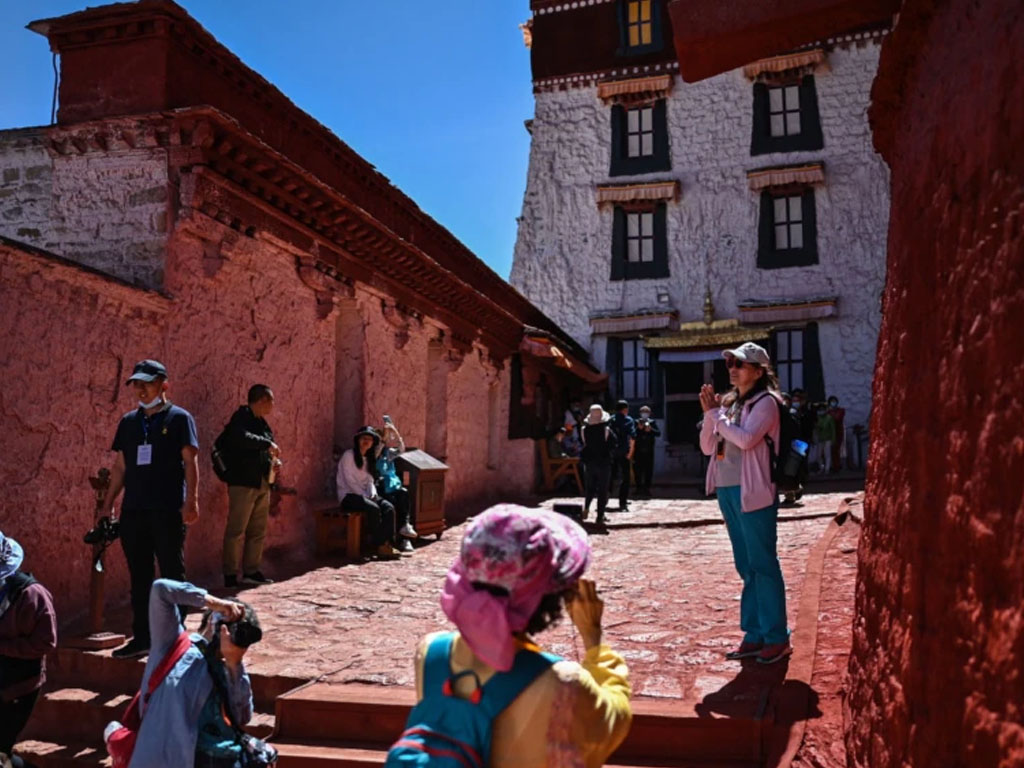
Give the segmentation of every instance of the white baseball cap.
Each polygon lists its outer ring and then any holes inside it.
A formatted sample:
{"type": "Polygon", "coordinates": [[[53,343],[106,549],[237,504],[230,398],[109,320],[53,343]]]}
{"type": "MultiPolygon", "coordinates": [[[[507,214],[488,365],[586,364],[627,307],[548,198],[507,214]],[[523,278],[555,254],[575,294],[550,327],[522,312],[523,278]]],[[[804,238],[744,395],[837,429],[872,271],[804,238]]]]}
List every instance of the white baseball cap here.
{"type": "Polygon", "coordinates": [[[762,347],[752,342],[747,342],[734,349],[723,351],[722,357],[735,357],[740,360],[764,366],[770,365],[770,358],[767,351],[762,347]]]}

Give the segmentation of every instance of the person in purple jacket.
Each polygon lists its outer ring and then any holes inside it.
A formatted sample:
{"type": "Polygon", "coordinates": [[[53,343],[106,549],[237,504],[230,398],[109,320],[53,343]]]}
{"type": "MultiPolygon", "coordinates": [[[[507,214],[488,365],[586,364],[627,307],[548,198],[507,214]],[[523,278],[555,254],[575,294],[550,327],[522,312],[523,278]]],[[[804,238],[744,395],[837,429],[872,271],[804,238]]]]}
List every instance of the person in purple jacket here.
{"type": "Polygon", "coordinates": [[[19,570],[23,560],[23,550],[17,542],[0,532],[0,766],[22,768],[23,761],[12,754],[17,737],[28,721],[45,679],[45,656],[56,647],[57,634],[55,614],[51,594],[30,575],[19,570]]]}
{"type": "Polygon", "coordinates": [[[785,587],[777,553],[778,493],[772,478],[770,451],[766,437],[778,446],[780,437],[779,387],[766,350],[754,343],[748,342],[735,349],[724,351],[732,389],[723,396],[716,395],[711,385],[704,385],[700,392],[700,402],[704,412],[700,440],[702,452],[710,458],[706,483],[707,493],[715,492],[729,533],[736,568],[743,582],[740,607],[740,623],[745,636],[740,645],[725,655],[732,660],[755,656],[758,662],[767,664],[782,660],[792,653],[787,622],[785,587]]]}

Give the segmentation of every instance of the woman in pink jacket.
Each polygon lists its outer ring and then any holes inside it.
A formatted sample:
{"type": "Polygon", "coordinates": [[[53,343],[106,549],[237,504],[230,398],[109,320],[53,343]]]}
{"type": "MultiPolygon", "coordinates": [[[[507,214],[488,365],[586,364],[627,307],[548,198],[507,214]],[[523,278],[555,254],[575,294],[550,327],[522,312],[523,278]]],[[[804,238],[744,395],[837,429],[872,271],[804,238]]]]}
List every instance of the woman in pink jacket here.
{"type": "Polygon", "coordinates": [[[755,656],[760,663],[770,664],[787,657],[792,653],[787,625],[785,588],[777,553],[778,496],[771,475],[771,456],[766,437],[778,446],[780,429],[778,382],[771,368],[769,354],[759,345],[749,342],[735,349],[724,352],[732,389],[723,396],[716,395],[710,385],[703,385],[699,400],[705,413],[700,438],[702,451],[710,457],[706,483],[708,494],[715,492],[730,536],[736,568],[743,582],[740,611],[744,638],[736,649],[726,654],[731,660],[755,656]]]}

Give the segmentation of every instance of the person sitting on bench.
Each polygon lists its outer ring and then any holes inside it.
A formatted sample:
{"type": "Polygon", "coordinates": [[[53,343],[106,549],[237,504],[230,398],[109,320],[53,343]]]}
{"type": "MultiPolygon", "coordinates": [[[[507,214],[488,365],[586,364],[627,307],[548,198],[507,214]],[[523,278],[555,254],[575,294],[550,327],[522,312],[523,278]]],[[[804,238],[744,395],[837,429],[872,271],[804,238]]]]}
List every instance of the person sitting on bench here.
{"type": "Polygon", "coordinates": [[[380,436],[371,426],[364,426],[354,435],[352,448],[345,451],[338,463],[336,472],[337,496],[343,510],[358,511],[363,514],[372,544],[378,557],[389,558],[397,557],[402,554],[394,545],[395,537],[395,509],[393,505],[378,495],[373,472],[380,436]]]}

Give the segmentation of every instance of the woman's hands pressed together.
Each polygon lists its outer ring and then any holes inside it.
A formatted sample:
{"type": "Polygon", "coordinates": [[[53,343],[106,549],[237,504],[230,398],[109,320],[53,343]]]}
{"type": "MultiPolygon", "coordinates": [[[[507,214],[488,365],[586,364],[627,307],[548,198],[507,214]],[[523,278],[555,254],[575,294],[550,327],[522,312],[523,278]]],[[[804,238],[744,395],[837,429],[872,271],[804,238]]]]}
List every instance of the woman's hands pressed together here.
{"type": "Polygon", "coordinates": [[[714,387],[710,384],[705,384],[701,386],[699,396],[700,404],[704,413],[720,406],[722,397],[714,392],[714,387]]]}

